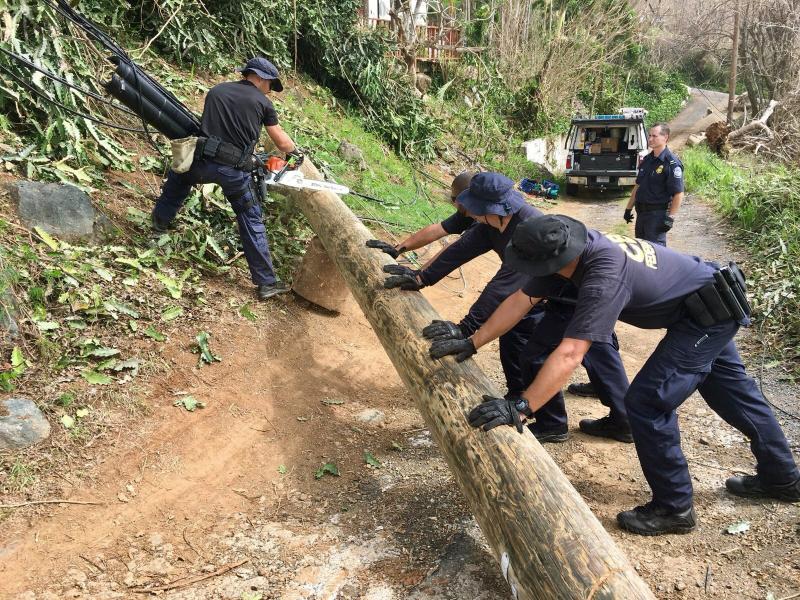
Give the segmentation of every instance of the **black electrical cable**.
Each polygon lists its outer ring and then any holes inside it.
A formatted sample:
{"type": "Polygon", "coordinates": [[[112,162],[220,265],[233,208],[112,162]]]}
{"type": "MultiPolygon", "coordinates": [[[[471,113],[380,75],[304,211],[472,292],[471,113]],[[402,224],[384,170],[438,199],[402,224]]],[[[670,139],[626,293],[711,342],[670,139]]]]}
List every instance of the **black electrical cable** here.
{"type": "Polygon", "coordinates": [[[121,125],[102,120],[77,111],[70,108],[58,101],[54,100],[27,83],[5,66],[0,64],[0,70],[4,71],[19,84],[32,93],[49,102],[61,108],[67,112],[74,115],[105,126],[136,133],[145,133],[145,129],[134,128],[121,125]]]}
{"type": "Polygon", "coordinates": [[[43,74],[50,79],[63,84],[70,88],[75,90],[125,113],[139,117],[136,113],[123,106],[118,105],[98,94],[89,90],[86,90],[75,85],[55,74],[47,70],[40,67],[23,56],[16,54],[0,47],[1,52],[15,59],[22,64],[43,74]]]}

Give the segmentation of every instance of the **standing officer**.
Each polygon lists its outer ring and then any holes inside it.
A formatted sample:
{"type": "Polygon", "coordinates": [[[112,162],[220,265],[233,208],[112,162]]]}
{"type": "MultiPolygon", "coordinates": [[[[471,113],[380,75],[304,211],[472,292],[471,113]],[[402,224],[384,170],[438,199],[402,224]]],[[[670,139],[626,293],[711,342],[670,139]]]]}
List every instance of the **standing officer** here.
{"type": "Polygon", "coordinates": [[[642,161],[639,167],[636,182],[624,212],[624,220],[628,223],[634,220],[632,208],[636,207],[635,237],[666,246],[666,234],[672,227],[684,195],[683,165],[676,155],[671,152],[667,146],[671,129],[666,123],[658,123],[649,129],[648,141],[651,151],[642,161]]]}
{"type": "Polygon", "coordinates": [[[503,332],[523,314],[568,279],[578,287],[578,303],[563,340],[522,396],[526,404],[520,408],[504,399],[488,398],[469,413],[470,424],[487,430],[502,424],[515,424],[522,431],[519,413],[528,414],[542,406],[565,382],[593,343],[609,340],[617,319],[641,328],[666,328],[666,334],[629,386],[625,401],[641,466],[654,495],[649,503],[618,514],[617,519],[622,528],[640,534],[687,533],[695,528],[691,478],[681,449],[676,410],[696,389],[713,411],[750,439],[750,447],[757,460],[757,476],[730,477],[725,485],[732,494],[749,497],[768,497],[791,502],[800,501],[800,475],[783,432],[755,382],[747,374],[732,339],[741,324],[749,324],[749,307],[744,295],[744,278],[734,263],[722,270],[700,259],[640,240],[617,235],[604,235],[569,217],[557,215],[532,218],[518,227],[506,252],[505,265],[532,277],[523,289],[509,298],[471,339],[478,348],[503,332]]]}
{"type": "Polygon", "coordinates": [[[155,231],[164,231],[173,220],[196,183],[215,183],[221,186],[236,215],[240,238],[253,282],[257,287],[258,298],[264,300],[274,295],[288,291],[288,287],[277,279],[273,267],[260,204],[253,190],[251,171],[254,165],[253,152],[259,138],[262,124],[278,150],[299,155],[295,144],[278,123],[278,116],[268,96],[270,91],[281,92],[283,88],[277,68],[265,58],[251,58],[243,67],[235,69],[243,75],[241,81],[221,83],[213,87],[206,96],[201,124],[203,137],[199,138],[194,160],[189,171],[180,174],[170,171],[152,213],[152,223],[155,231]]]}

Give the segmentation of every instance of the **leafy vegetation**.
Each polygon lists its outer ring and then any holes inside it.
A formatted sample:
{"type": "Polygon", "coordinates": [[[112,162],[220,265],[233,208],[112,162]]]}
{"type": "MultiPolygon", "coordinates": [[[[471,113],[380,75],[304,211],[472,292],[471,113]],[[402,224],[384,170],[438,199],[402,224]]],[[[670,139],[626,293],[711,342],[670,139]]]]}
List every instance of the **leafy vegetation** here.
{"type": "Polygon", "coordinates": [[[753,285],[754,308],[763,321],[763,328],[774,351],[794,361],[795,367],[800,367],[800,247],[800,170],[780,166],[726,162],[705,148],[690,148],[682,154],[686,175],[686,184],[689,191],[701,194],[715,201],[721,212],[730,218],[743,232],[754,261],[746,274],[753,285]]]}

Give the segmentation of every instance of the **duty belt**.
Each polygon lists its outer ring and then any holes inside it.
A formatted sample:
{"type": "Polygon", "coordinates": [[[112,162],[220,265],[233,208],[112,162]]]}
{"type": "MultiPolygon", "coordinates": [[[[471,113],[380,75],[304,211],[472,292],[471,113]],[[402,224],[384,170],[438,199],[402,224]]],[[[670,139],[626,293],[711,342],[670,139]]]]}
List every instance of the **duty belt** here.
{"type": "Polygon", "coordinates": [[[665,210],[669,208],[670,204],[669,202],[665,203],[652,203],[636,202],[635,205],[636,211],[640,213],[647,212],[665,210]]]}
{"type": "Polygon", "coordinates": [[[714,282],[706,285],[686,297],[684,303],[691,318],[702,327],[708,327],[732,319],[743,324],[748,324],[751,308],[746,298],[746,287],[744,275],[735,262],[731,262],[728,267],[724,267],[714,273],[714,282]]]}
{"type": "Polygon", "coordinates": [[[195,159],[209,159],[219,163],[245,171],[251,171],[254,165],[253,154],[255,143],[251,144],[248,148],[244,149],[239,148],[233,144],[226,142],[215,136],[209,137],[199,137],[195,152],[195,159]]]}

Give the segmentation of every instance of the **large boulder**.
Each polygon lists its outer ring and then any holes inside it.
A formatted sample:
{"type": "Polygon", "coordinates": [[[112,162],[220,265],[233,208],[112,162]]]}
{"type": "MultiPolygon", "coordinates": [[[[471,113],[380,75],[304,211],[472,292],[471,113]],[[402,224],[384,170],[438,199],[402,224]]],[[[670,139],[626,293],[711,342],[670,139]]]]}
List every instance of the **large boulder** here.
{"type": "Polygon", "coordinates": [[[12,450],[31,446],[47,438],[50,433],[50,424],[33,401],[25,398],[11,398],[0,403],[0,450],[12,450]]]}
{"type": "Polygon", "coordinates": [[[367,171],[368,166],[361,149],[357,146],[344,140],[342,140],[338,148],[338,152],[339,156],[349,163],[356,164],[361,171],[367,171]]]}
{"type": "Polygon", "coordinates": [[[106,237],[114,230],[108,218],[94,208],[88,195],[76,187],[66,184],[45,183],[33,181],[21,181],[10,186],[11,196],[15,201],[18,214],[24,225],[29,228],[39,227],[46,232],[60,238],[68,240],[87,239],[96,239],[106,237]]]}

